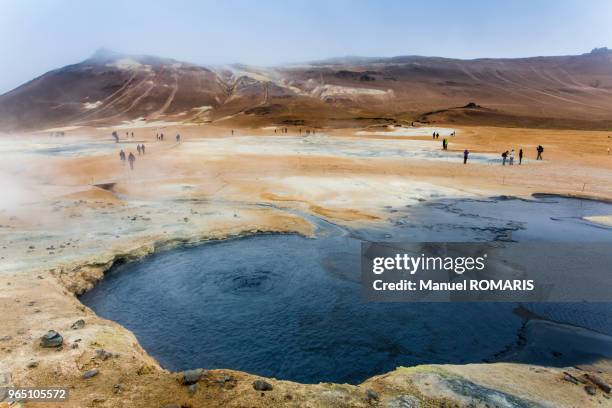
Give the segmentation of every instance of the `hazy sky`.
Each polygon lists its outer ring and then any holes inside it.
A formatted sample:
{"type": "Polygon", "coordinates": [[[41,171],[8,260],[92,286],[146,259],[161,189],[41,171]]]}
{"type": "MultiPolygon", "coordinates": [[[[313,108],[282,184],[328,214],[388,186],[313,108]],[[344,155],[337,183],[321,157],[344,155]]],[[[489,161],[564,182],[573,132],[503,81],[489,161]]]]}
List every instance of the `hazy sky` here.
{"type": "Polygon", "coordinates": [[[445,1],[275,0],[159,1],[125,0],[121,1],[57,0],[0,0],[0,94],[49,70],[85,59],[100,47],[127,53],[150,54],[205,64],[241,62],[260,65],[268,65],[350,55],[369,56],[390,56],[415,54],[464,58],[578,54],[600,46],[612,46],[612,0],[531,0],[483,1],[471,0],[445,1]]]}

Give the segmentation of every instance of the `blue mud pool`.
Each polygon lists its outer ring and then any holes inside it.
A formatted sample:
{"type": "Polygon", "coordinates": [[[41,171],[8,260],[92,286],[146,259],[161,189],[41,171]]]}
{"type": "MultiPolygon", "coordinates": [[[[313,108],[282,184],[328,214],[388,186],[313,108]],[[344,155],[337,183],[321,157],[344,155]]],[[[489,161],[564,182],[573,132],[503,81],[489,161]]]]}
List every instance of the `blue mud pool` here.
{"type": "MultiPolygon", "coordinates": [[[[612,205],[600,202],[539,195],[532,200],[501,197],[484,200],[440,200],[389,210],[394,224],[383,230],[347,230],[319,219],[310,219],[318,225],[317,239],[285,234],[260,235],[159,252],[141,261],[115,266],[95,288],[81,297],[81,301],[100,315],[118,322],[134,332],[144,348],[167,369],[180,370],[198,367],[235,369],[272,377],[309,383],[325,381],[357,383],[371,376],[387,372],[397,367],[426,363],[462,363],[490,361],[515,344],[524,321],[513,303],[363,303],[361,299],[359,258],[360,240],[381,241],[537,241],[612,242],[612,230],[582,220],[581,216],[612,214],[612,205]]],[[[522,306],[542,317],[612,334],[612,305],[543,304],[522,306]]]]}

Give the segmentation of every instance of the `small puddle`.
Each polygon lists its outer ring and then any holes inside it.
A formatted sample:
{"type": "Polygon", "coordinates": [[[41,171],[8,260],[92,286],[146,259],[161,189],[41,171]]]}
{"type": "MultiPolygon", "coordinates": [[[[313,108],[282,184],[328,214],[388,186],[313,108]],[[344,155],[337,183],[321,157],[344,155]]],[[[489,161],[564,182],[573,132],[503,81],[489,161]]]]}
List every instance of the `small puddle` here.
{"type": "MultiPolygon", "coordinates": [[[[166,368],[177,371],[195,367],[236,369],[266,376],[309,383],[326,381],[356,383],[401,366],[429,363],[460,363],[480,362],[491,359],[514,344],[524,321],[515,311],[517,304],[507,303],[362,303],[360,294],[359,240],[384,241],[579,241],[612,241],[612,230],[580,220],[582,216],[612,214],[612,205],[594,201],[542,196],[532,201],[500,197],[486,200],[445,200],[393,210],[394,226],[385,229],[350,231],[316,218],[318,233],[315,239],[288,234],[266,234],[159,252],[139,262],[117,265],[93,290],[81,296],[81,301],[100,315],[118,322],[134,332],[144,348],[166,368]]],[[[587,310],[567,304],[547,304],[543,307],[533,305],[538,315],[612,334],[612,321],[610,304],[587,305],[587,310]]]]}

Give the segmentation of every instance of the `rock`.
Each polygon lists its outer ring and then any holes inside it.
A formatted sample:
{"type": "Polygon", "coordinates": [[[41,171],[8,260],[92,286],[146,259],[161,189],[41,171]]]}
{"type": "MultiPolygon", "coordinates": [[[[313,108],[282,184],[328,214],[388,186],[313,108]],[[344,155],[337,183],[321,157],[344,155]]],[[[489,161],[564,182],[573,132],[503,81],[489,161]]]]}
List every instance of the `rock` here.
{"type": "Polygon", "coordinates": [[[85,379],[88,379],[96,376],[99,374],[99,370],[98,368],[94,368],[94,369],[86,371],[83,375],[82,377],[85,379]]]}
{"type": "Polygon", "coordinates": [[[0,341],[8,341],[12,340],[12,337],[8,335],[5,336],[1,337],[0,336],[0,341]]]}
{"type": "Polygon", "coordinates": [[[587,393],[587,394],[592,395],[596,395],[596,388],[594,386],[590,385],[586,385],[584,388],[587,393]]]}
{"type": "Polygon", "coordinates": [[[259,379],[253,382],[253,388],[258,391],[271,391],[274,387],[269,383],[263,380],[259,379]]]}
{"type": "Polygon", "coordinates": [[[367,390],[366,391],[366,396],[368,400],[372,400],[376,401],[379,400],[379,394],[375,391],[369,389],[367,390]]]}
{"type": "Polygon", "coordinates": [[[123,390],[123,386],[122,388],[121,384],[116,384],[114,385],[113,386],[113,393],[117,394],[121,392],[123,390]]]}
{"type": "Polygon", "coordinates": [[[54,347],[58,347],[62,345],[63,343],[63,337],[57,332],[53,330],[51,330],[41,338],[40,346],[43,347],[47,348],[54,347]]]}
{"type": "Polygon", "coordinates": [[[204,370],[200,368],[199,369],[189,370],[185,371],[182,373],[181,384],[186,385],[191,385],[197,383],[202,376],[204,372],[204,370]]]}
{"type": "Polygon", "coordinates": [[[386,405],[387,408],[419,408],[420,404],[419,400],[415,397],[411,395],[402,395],[395,397],[388,401],[386,405]]]}
{"type": "Polygon", "coordinates": [[[36,361],[32,361],[27,364],[27,368],[34,368],[38,367],[38,364],[40,364],[36,361]]]}
{"type": "Polygon", "coordinates": [[[104,360],[108,360],[106,359],[113,357],[113,353],[111,353],[103,349],[97,349],[96,352],[97,357],[104,361],[104,360]]]}
{"type": "Polygon", "coordinates": [[[568,372],[565,371],[563,372],[564,376],[563,380],[570,382],[574,384],[578,384],[580,383],[584,384],[587,382],[586,381],[576,377],[568,372]]]}
{"type": "Polygon", "coordinates": [[[82,319],[80,319],[76,321],[71,325],[71,329],[75,330],[83,328],[85,324],[85,321],[82,319]]]}
{"type": "Polygon", "coordinates": [[[196,383],[192,384],[188,387],[188,392],[190,395],[194,395],[197,391],[198,387],[198,384],[196,383]]]}
{"type": "Polygon", "coordinates": [[[164,408],[182,408],[178,405],[174,404],[169,404],[171,405],[166,405],[162,407],[164,408]]]}
{"type": "Polygon", "coordinates": [[[593,374],[585,374],[585,377],[591,381],[591,382],[597,386],[603,391],[606,393],[610,393],[611,389],[611,386],[604,381],[604,380],[597,376],[593,374]]]}

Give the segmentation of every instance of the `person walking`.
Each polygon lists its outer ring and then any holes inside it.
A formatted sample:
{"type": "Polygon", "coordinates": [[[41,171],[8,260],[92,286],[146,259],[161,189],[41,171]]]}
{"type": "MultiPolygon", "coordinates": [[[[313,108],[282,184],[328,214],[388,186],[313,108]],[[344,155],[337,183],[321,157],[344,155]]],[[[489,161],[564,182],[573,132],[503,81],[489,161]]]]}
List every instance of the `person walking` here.
{"type": "Polygon", "coordinates": [[[134,168],[134,163],[136,159],[132,152],[130,152],[128,157],[128,161],[130,165],[130,169],[133,170],[134,168]]]}
{"type": "Polygon", "coordinates": [[[144,156],[145,153],[145,145],[143,144],[141,144],[141,151],[144,156]]]}
{"type": "Polygon", "coordinates": [[[536,160],[543,160],[542,158],[542,154],[544,150],[543,146],[542,145],[538,145],[537,149],[537,156],[536,160]]]}
{"type": "Polygon", "coordinates": [[[176,137],[176,142],[179,143],[180,143],[181,136],[179,135],[181,134],[177,134],[176,137]]]}
{"type": "Polygon", "coordinates": [[[141,153],[141,148],[140,144],[137,144],[137,151],[140,156],[141,153]]]}
{"type": "Polygon", "coordinates": [[[124,165],[126,160],[126,156],[124,151],[122,150],[120,150],[119,156],[122,164],[124,165]]]}
{"type": "Polygon", "coordinates": [[[523,155],[523,150],[522,147],[519,151],[519,165],[523,164],[522,163],[523,155]]]}
{"type": "Polygon", "coordinates": [[[505,166],[508,154],[508,151],[504,151],[501,156],[502,156],[502,165],[505,166]]]}
{"type": "Polygon", "coordinates": [[[468,149],[465,149],[463,155],[463,159],[464,157],[463,163],[466,164],[468,159],[469,153],[470,153],[468,149]]]}
{"type": "Polygon", "coordinates": [[[515,151],[516,150],[512,149],[509,156],[509,165],[513,167],[515,155],[515,151]]]}

